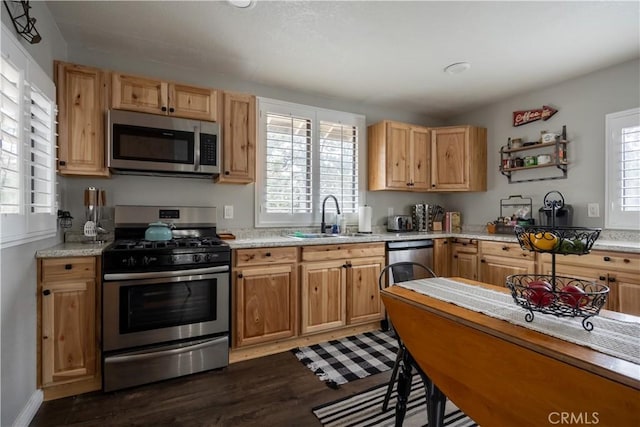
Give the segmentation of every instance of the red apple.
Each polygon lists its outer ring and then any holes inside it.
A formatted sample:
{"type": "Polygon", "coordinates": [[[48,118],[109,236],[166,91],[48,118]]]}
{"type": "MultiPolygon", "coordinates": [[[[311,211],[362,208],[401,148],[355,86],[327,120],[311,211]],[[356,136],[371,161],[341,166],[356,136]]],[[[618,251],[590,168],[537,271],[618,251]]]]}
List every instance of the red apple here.
{"type": "Polygon", "coordinates": [[[570,306],[575,308],[585,306],[589,301],[589,297],[585,295],[584,290],[574,285],[567,285],[561,289],[560,299],[564,303],[570,306]]]}
{"type": "Polygon", "coordinates": [[[554,300],[554,296],[552,292],[552,286],[548,282],[540,280],[536,280],[529,283],[525,295],[527,299],[532,305],[540,307],[545,307],[551,304],[554,300]]]}

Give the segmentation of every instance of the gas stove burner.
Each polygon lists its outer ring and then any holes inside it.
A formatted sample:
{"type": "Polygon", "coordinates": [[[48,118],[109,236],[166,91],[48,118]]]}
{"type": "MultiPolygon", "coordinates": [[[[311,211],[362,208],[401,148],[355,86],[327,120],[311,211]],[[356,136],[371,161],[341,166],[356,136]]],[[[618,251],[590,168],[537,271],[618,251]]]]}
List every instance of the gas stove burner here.
{"type": "Polygon", "coordinates": [[[149,249],[163,249],[186,248],[204,248],[220,246],[225,244],[221,240],[213,238],[180,238],[166,241],[131,240],[122,240],[116,241],[112,247],[112,250],[126,250],[149,249]]]}

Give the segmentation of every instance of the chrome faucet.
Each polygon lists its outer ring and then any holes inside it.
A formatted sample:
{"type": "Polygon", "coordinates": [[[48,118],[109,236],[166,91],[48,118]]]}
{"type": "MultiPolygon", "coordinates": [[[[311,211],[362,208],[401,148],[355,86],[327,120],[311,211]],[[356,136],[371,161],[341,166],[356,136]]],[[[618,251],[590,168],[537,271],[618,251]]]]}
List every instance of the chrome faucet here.
{"type": "Polygon", "coordinates": [[[326,228],[325,219],[325,206],[327,199],[332,198],[335,202],[336,206],[337,214],[341,213],[339,206],[338,201],[336,197],[332,195],[327,195],[324,199],[322,203],[322,207],[321,228],[321,233],[325,233],[325,226],[326,228]]]}

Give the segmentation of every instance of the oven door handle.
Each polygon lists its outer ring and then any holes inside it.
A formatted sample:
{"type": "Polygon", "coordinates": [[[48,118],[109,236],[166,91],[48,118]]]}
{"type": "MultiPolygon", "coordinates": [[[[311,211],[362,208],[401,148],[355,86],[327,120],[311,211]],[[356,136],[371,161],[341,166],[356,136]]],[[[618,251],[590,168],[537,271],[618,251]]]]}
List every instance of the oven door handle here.
{"type": "Polygon", "coordinates": [[[184,346],[167,350],[153,351],[136,354],[117,356],[109,356],[108,359],[109,363],[120,363],[153,359],[170,355],[181,354],[208,347],[220,344],[228,340],[227,335],[219,338],[198,343],[197,344],[184,346]]]}
{"type": "Polygon", "coordinates": [[[123,280],[148,279],[173,277],[199,275],[213,273],[229,272],[229,266],[225,265],[226,266],[220,266],[185,270],[163,271],[136,273],[108,273],[104,275],[104,281],[123,280]]]}

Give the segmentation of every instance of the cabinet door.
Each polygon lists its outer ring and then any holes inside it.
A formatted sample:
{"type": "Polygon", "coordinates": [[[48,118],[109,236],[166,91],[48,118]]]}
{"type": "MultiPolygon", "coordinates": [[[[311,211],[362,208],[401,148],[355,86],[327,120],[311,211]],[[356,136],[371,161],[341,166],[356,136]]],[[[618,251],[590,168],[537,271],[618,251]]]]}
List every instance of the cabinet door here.
{"type": "Polygon", "coordinates": [[[535,262],[531,260],[496,256],[492,255],[483,255],[480,260],[479,269],[479,281],[498,286],[506,286],[506,280],[507,276],[517,274],[535,274],[535,262]]]}
{"type": "Polygon", "coordinates": [[[168,89],[169,94],[168,96],[169,114],[173,116],[199,120],[212,121],[217,121],[217,91],[212,89],[190,86],[179,84],[169,84],[168,89]]]}
{"type": "Polygon", "coordinates": [[[410,180],[411,184],[410,188],[414,190],[428,190],[431,188],[430,179],[430,131],[426,128],[414,127],[411,131],[411,147],[410,180]]]}
{"type": "Polygon", "coordinates": [[[437,276],[446,277],[450,276],[450,263],[451,257],[449,248],[452,247],[448,239],[435,239],[434,242],[433,265],[433,269],[437,276]]]}
{"type": "Polygon", "coordinates": [[[410,143],[411,139],[411,127],[402,123],[388,122],[386,132],[386,187],[392,189],[410,190],[410,165],[411,147],[410,143]]]}
{"type": "Polygon", "coordinates": [[[159,80],[136,76],[114,73],[112,79],[112,108],[156,114],[168,114],[168,84],[159,80]]]}
{"type": "Polygon", "coordinates": [[[462,252],[455,252],[452,258],[451,271],[451,277],[460,277],[469,279],[474,280],[478,280],[477,265],[478,257],[477,259],[477,254],[474,254],[462,252]]]}
{"type": "Polygon", "coordinates": [[[96,357],[96,329],[95,325],[96,313],[95,287],[97,283],[92,279],[78,279],[74,280],[44,283],[42,290],[42,385],[48,385],[54,383],[64,382],[95,375],[97,362],[96,357]]]}
{"type": "Polygon", "coordinates": [[[236,313],[235,326],[237,331],[234,335],[236,346],[248,345],[292,337],[296,334],[296,303],[297,299],[295,265],[287,264],[285,265],[254,267],[241,269],[236,275],[235,300],[236,313]]]}
{"type": "Polygon", "coordinates": [[[342,327],[346,324],[346,264],[342,261],[328,261],[324,262],[306,263],[301,265],[301,332],[305,334],[342,327]]]}
{"type": "Polygon", "coordinates": [[[56,76],[58,111],[58,171],[60,175],[75,176],[109,176],[105,155],[106,150],[104,125],[107,105],[108,74],[98,69],[68,63],[56,62],[56,76]]]}
{"type": "Polygon", "coordinates": [[[432,138],[431,148],[432,150],[432,188],[440,190],[464,190],[469,188],[469,162],[474,160],[469,158],[469,127],[455,127],[453,128],[437,128],[431,130],[432,138]]]}
{"type": "Polygon", "coordinates": [[[368,259],[355,259],[350,262],[350,267],[347,268],[347,324],[354,324],[378,320],[382,318],[382,309],[378,283],[378,279],[385,262],[384,258],[370,258],[368,259]]]}
{"type": "Polygon", "coordinates": [[[611,309],[622,313],[640,316],[640,279],[637,275],[614,273],[610,273],[607,277],[607,284],[610,288],[608,307],[611,306],[611,309]]]}
{"type": "Polygon", "coordinates": [[[243,94],[224,92],[224,98],[222,164],[223,168],[218,179],[219,182],[240,183],[249,183],[255,181],[255,152],[256,130],[256,113],[255,96],[243,94]]]}

